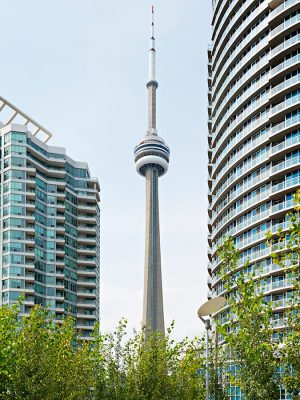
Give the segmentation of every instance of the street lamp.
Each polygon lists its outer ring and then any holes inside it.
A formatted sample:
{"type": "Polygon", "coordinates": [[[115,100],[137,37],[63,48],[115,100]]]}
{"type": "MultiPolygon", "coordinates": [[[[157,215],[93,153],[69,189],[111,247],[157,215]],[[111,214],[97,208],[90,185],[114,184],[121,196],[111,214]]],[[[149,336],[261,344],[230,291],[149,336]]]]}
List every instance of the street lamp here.
{"type": "Polygon", "coordinates": [[[226,299],[223,297],[216,297],[209,300],[202,305],[198,310],[198,316],[205,325],[206,333],[206,400],[209,400],[209,331],[211,328],[210,319],[211,315],[222,309],[226,303],[226,299]],[[202,317],[209,317],[205,318],[202,317]]]}

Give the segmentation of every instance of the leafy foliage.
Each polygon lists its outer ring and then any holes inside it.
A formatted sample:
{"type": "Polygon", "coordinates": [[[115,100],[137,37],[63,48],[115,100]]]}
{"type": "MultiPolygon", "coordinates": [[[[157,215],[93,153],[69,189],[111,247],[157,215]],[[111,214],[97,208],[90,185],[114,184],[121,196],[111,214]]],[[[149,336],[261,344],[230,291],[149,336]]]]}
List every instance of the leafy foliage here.
{"type": "Polygon", "coordinates": [[[292,283],[293,289],[292,296],[290,296],[290,303],[286,313],[286,324],[287,328],[284,337],[283,342],[279,349],[279,354],[283,371],[283,383],[287,390],[291,395],[292,399],[300,399],[300,360],[299,356],[300,352],[300,220],[299,216],[300,208],[300,190],[298,190],[294,197],[294,209],[290,212],[286,214],[286,221],[289,221],[289,228],[288,232],[278,231],[275,239],[270,233],[268,236],[269,245],[277,250],[272,253],[272,257],[273,263],[277,264],[282,267],[292,283]]]}
{"type": "Polygon", "coordinates": [[[228,356],[228,362],[230,374],[230,380],[233,385],[240,387],[244,395],[247,400],[273,400],[279,397],[279,385],[276,372],[277,368],[276,345],[272,340],[272,333],[270,321],[272,314],[271,305],[266,304],[253,277],[244,273],[244,267],[238,271],[238,264],[239,254],[234,245],[233,239],[229,237],[219,249],[219,254],[226,269],[224,270],[223,281],[228,292],[227,301],[229,308],[229,316],[227,324],[218,326],[219,331],[223,336],[228,356]]]}
{"type": "Polygon", "coordinates": [[[11,400],[101,400],[170,400],[195,400],[205,399],[205,389],[204,374],[205,370],[204,343],[202,339],[190,340],[186,338],[178,342],[171,339],[172,326],[165,337],[152,333],[145,342],[145,331],[137,332],[130,339],[126,338],[127,322],[123,319],[113,333],[95,333],[94,340],[80,342],[72,317],[65,318],[60,325],[55,324],[48,313],[37,305],[30,315],[20,318],[18,305],[12,307],[4,306],[0,308],[0,399],[11,400]]]}
{"type": "Polygon", "coordinates": [[[227,298],[230,314],[227,324],[221,324],[218,328],[223,337],[228,353],[228,363],[235,367],[230,370],[230,380],[232,384],[240,386],[247,400],[274,399],[279,398],[279,387],[283,385],[293,400],[300,399],[300,248],[300,189],[294,196],[294,210],[286,214],[285,221],[289,223],[288,230],[279,229],[276,234],[269,232],[266,238],[271,250],[272,262],[283,270],[292,285],[292,290],[286,303],[285,318],[286,328],[278,342],[272,341],[272,305],[264,301],[263,294],[253,276],[244,274],[248,263],[242,266],[238,266],[239,253],[236,249],[232,238],[227,239],[219,249],[219,255],[222,261],[224,286],[227,291],[227,298]],[[282,371],[280,376],[278,370],[282,371]]]}
{"type": "Polygon", "coordinates": [[[172,326],[165,337],[155,333],[151,334],[147,341],[145,341],[145,331],[135,332],[133,337],[126,341],[126,321],[122,320],[115,332],[99,336],[95,348],[97,370],[96,399],[119,400],[124,399],[136,400],[201,399],[205,399],[204,374],[199,372],[205,368],[204,351],[204,342],[200,339],[189,340],[186,338],[178,343],[171,339],[172,326]]]}

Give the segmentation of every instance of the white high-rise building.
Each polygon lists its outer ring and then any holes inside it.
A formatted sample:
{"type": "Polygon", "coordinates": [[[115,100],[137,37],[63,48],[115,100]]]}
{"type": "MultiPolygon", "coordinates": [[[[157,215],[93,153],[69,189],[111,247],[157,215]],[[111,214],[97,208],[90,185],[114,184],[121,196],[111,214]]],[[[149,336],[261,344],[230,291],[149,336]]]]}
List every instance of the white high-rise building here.
{"type": "MultiPolygon", "coordinates": [[[[249,272],[254,272],[268,300],[272,302],[274,311],[273,315],[274,337],[279,336],[284,329],[284,312],[291,296],[291,282],[284,270],[273,264],[270,256],[271,250],[266,243],[266,231],[276,232],[280,228],[287,230],[289,225],[285,220],[285,213],[293,207],[293,195],[300,186],[300,0],[214,0],[213,5],[212,28],[212,42],[208,52],[209,116],[208,123],[209,189],[208,193],[209,263],[209,297],[224,295],[225,291],[220,276],[220,261],[216,252],[225,237],[232,236],[240,253],[239,267],[243,269],[244,261],[250,259],[249,272]]],[[[241,399],[239,388],[232,388],[231,400],[241,399]]],[[[219,316],[225,318],[228,311],[224,310],[219,316]]]]}

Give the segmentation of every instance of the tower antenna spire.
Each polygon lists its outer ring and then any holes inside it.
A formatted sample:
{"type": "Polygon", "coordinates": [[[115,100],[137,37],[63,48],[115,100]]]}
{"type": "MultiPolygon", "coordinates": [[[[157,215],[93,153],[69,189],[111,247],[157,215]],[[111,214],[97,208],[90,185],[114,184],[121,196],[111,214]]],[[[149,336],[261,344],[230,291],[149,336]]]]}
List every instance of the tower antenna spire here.
{"type": "Polygon", "coordinates": [[[149,82],[153,80],[155,80],[155,42],[154,23],[154,6],[152,5],[151,24],[151,33],[150,40],[149,59],[149,82]]]}
{"type": "Polygon", "coordinates": [[[156,124],[156,91],[158,87],[158,84],[156,80],[155,61],[156,54],[155,45],[154,22],[154,6],[152,6],[151,21],[150,44],[149,52],[148,80],[147,84],[148,92],[148,128],[147,135],[157,135],[156,124]]]}

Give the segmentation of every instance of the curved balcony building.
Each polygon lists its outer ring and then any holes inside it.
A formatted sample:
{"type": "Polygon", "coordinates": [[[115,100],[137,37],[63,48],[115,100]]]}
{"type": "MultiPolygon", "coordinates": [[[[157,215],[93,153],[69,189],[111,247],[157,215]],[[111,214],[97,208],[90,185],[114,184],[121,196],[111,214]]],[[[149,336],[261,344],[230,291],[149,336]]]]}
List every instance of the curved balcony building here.
{"type": "MultiPolygon", "coordinates": [[[[291,281],[284,271],[272,263],[265,237],[268,231],[276,232],[279,228],[288,229],[289,224],[285,220],[285,213],[293,208],[293,195],[300,185],[300,0],[215,0],[213,4],[212,29],[212,42],[208,50],[208,130],[208,174],[208,212],[208,217],[209,297],[226,294],[220,276],[220,261],[216,253],[218,245],[228,236],[232,236],[240,253],[240,268],[245,260],[250,259],[249,271],[254,272],[267,299],[273,303],[274,337],[284,329],[284,311],[291,299],[291,281]]],[[[240,393],[233,391],[231,399],[240,399],[240,393]]],[[[222,310],[218,317],[226,319],[226,310],[222,310]]]]}

